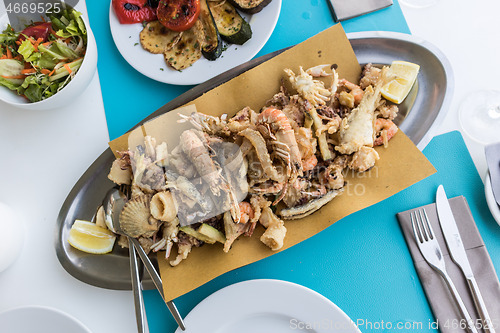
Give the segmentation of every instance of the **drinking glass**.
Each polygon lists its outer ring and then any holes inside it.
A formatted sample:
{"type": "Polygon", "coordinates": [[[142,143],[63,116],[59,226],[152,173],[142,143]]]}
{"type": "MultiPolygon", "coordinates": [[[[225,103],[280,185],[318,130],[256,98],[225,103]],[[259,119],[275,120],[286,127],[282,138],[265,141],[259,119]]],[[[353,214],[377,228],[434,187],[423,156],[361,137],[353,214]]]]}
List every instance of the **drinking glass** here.
{"type": "Polygon", "coordinates": [[[465,133],[477,142],[484,144],[488,144],[500,141],[500,91],[490,90],[482,90],[469,94],[461,103],[459,109],[459,118],[460,124],[465,133]]]}

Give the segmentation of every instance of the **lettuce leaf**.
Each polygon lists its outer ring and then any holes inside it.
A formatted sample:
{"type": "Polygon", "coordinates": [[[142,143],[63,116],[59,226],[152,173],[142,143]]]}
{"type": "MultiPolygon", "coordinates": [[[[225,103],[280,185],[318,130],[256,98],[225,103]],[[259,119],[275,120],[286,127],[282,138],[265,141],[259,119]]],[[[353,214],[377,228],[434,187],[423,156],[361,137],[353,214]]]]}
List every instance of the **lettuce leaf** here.
{"type": "Polygon", "coordinates": [[[68,58],[69,60],[73,60],[79,57],[79,55],[72,49],[68,47],[65,43],[60,40],[58,40],[54,43],[53,43],[50,49],[53,52],[63,56],[64,58],[68,58]]]}
{"type": "Polygon", "coordinates": [[[44,88],[37,82],[36,77],[37,76],[29,76],[25,81],[22,86],[24,89],[23,94],[32,102],[34,102],[42,100],[42,95],[44,88]],[[24,87],[26,82],[29,82],[26,87],[24,87]]]}
{"type": "Polygon", "coordinates": [[[35,47],[33,46],[29,40],[25,39],[19,46],[18,51],[19,54],[21,54],[26,62],[32,62],[37,60],[40,59],[41,55],[40,53],[36,51],[35,47]]]}
{"type": "Polygon", "coordinates": [[[31,75],[26,78],[21,86],[17,90],[18,94],[24,95],[32,102],[36,102],[47,98],[51,96],[56,93],[58,89],[63,83],[55,82],[51,82],[46,75],[31,75]]]}
{"type": "Polygon", "coordinates": [[[42,45],[39,45],[39,50],[44,56],[48,57],[52,57],[52,59],[57,60],[61,60],[66,59],[66,56],[65,55],[60,53],[58,49],[48,48],[42,45]]]}
{"type": "Polygon", "coordinates": [[[14,80],[6,79],[0,76],[0,85],[6,87],[11,90],[18,90],[18,89],[20,85],[15,82],[12,81],[14,80]]]}
{"type": "Polygon", "coordinates": [[[10,23],[5,30],[0,35],[0,44],[4,45],[8,44],[10,45],[14,44],[18,37],[19,37],[19,33],[16,33],[10,25],[10,23]]]}

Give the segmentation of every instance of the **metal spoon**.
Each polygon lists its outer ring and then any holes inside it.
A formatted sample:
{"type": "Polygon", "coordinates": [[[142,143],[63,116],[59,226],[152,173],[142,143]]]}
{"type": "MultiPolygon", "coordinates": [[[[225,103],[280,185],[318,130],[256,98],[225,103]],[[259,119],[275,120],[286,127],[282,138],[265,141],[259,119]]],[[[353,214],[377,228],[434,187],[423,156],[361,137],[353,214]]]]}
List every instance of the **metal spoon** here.
{"type": "MultiPolygon", "coordinates": [[[[129,236],[128,238],[129,246],[129,253],[131,273],[131,278],[135,309],[138,333],[147,333],[146,324],[145,311],[140,281],[139,268],[135,248],[129,236]]],[[[121,211],[127,199],[125,195],[119,190],[114,189],[108,193],[103,202],[106,223],[113,232],[118,233],[116,226],[120,224],[113,219],[113,212],[116,210],[121,211]]]]}
{"type": "MultiPolygon", "coordinates": [[[[129,241],[131,253],[137,252],[162,298],[165,301],[161,278],[144,250],[136,238],[130,237],[126,234],[125,234],[120,226],[119,220],[119,216],[127,200],[126,196],[117,188],[112,188],[107,194],[104,200],[104,208],[106,221],[109,221],[112,226],[113,232],[126,236],[129,241]],[[131,250],[135,248],[135,252],[131,250]]],[[[169,310],[173,316],[180,328],[184,331],[185,327],[183,320],[173,301],[165,302],[169,310]]],[[[137,301],[136,303],[136,314],[137,312],[137,301]]]]}

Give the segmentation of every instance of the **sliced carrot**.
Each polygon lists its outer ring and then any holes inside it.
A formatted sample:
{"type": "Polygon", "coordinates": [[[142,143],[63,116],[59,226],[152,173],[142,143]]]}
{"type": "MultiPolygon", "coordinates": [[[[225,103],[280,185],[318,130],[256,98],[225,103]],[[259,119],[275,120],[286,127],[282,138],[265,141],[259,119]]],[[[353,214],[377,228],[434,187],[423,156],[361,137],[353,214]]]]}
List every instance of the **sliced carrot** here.
{"type": "Polygon", "coordinates": [[[6,48],[6,53],[7,59],[12,59],[12,53],[9,47],[6,48]]]}
{"type": "Polygon", "coordinates": [[[17,40],[15,43],[18,45],[22,44],[21,43],[21,41],[17,40]]]}
{"type": "Polygon", "coordinates": [[[30,69],[25,69],[21,70],[21,74],[31,74],[36,73],[36,70],[33,68],[28,68],[30,69]]]}
{"type": "Polygon", "coordinates": [[[72,71],[69,65],[68,64],[64,64],[63,66],[68,72],[70,75],[72,72],[72,71]]]}
{"type": "Polygon", "coordinates": [[[48,75],[52,72],[50,70],[46,69],[42,69],[40,70],[42,74],[48,75]]]}
{"type": "Polygon", "coordinates": [[[36,52],[40,51],[38,49],[38,47],[41,41],[42,43],[43,39],[39,38],[40,39],[37,39],[33,45],[36,52]]]}
{"type": "Polygon", "coordinates": [[[50,46],[53,42],[54,41],[49,41],[41,44],[46,47],[50,46]]]}
{"type": "Polygon", "coordinates": [[[52,76],[54,74],[55,70],[54,68],[48,75],[48,76],[52,76]]]}
{"type": "Polygon", "coordinates": [[[24,60],[23,59],[23,56],[22,55],[18,55],[13,58],[14,59],[20,61],[24,60]]]}

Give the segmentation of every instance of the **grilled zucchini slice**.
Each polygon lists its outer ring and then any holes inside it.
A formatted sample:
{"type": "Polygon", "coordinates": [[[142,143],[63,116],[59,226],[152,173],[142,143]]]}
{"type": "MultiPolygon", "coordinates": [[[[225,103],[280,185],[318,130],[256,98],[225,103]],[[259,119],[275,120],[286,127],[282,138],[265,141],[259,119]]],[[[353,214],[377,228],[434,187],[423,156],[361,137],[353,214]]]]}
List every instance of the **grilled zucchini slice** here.
{"type": "Polygon", "coordinates": [[[223,47],[222,40],[207,2],[207,0],[200,0],[201,9],[200,14],[198,19],[193,28],[195,29],[196,33],[201,44],[202,49],[202,53],[205,58],[209,60],[215,60],[221,55],[223,47]]]}
{"type": "Polygon", "coordinates": [[[271,0],[229,0],[236,8],[242,10],[242,11],[250,14],[254,14],[261,11],[261,10],[271,2],[271,0]]]}
{"type": "Polygon", "coordinates": [[[233,5],[231,5],[228,1],[223,0],[219,1],[209,1],[209,6],[219,32],[222,38],[229,43],[242,45],[252,37],[252,31],[249,23],[244,20],[233,5]]]}

